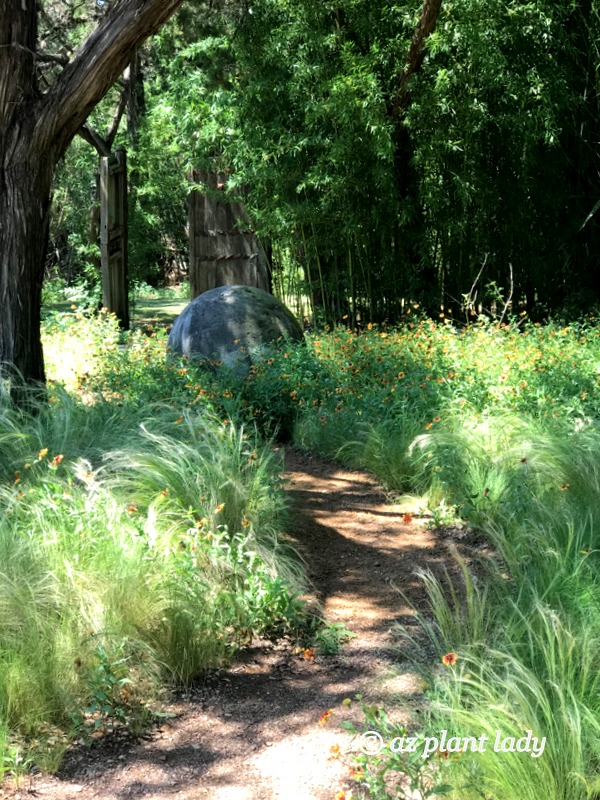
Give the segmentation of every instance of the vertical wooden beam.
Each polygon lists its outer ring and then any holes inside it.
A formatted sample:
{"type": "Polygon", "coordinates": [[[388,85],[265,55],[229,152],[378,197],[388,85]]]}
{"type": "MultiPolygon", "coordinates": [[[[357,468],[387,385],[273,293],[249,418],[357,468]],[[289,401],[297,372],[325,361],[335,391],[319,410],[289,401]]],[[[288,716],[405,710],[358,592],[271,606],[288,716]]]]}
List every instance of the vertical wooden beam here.
{"type": "Polygon", "coordinates": [[[113,155],[100,158],[100,233],[103,304],[109,311],[115,313],[122,328],[129,329],[128,280],[128,211],[127,166],[126,151],[119,146],[113,155]]]}

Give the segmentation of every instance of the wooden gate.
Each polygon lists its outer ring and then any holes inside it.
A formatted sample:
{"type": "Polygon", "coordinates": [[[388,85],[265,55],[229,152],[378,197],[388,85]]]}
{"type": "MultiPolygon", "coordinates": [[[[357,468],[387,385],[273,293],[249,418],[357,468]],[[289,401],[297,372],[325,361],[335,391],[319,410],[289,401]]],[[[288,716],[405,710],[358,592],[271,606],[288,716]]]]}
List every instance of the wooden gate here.
{"type": "Polygon", "coordinates": [[[122,328],[129,329],[128,282],[128,257],[127,253],[128,241],[127,163],[125,149],[118,147],[112,155],[100,158],[100,239],[103,304],[109,311],[115,313],[122,328]]]}
{"type": "Polygon", "coordinates": [[[242,203],[229,201],[225,193],[227,175],[194,171],[190,176],[192,184],[200,184],[208,188],[207,192],[192,187],[188,197],[189,231],[190,286],[192,299],[205,291],[219,286],[239,284],[258,287],[266,291],[271,292],[270,268],[267,255],[251,228],[242,203]]]}

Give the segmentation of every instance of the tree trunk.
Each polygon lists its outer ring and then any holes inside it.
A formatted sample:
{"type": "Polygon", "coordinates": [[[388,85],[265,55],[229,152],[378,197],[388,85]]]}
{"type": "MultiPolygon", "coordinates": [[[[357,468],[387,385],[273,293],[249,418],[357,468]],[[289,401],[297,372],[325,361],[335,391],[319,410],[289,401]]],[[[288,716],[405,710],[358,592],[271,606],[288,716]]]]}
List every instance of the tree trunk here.
{"type": "Polygon", "coordinates": [[[37,12],[33,4],[19,3],[9,0],[0,0],[0,363],[2,367],[18,373],[29,382],[44,381],[44,372],[40,333],[41,290],[47,241],[53,158],[49,152],[43,152],[34,146],[35,124],[33,109],[38,101],[35,71],[35,52],[37,36],[37,12]]]}
{"type": "Polygon", "coordinates": [[[32,151],[26,135],[20,139],[11,157],[0,166],[0,299],[0,359],[5,366],[10,366],[29,382],[41,382],[45,379],[40,333],[41,293],[48,234],[48,218],[52,177],[51,160],[46,153],[32,151]]]}

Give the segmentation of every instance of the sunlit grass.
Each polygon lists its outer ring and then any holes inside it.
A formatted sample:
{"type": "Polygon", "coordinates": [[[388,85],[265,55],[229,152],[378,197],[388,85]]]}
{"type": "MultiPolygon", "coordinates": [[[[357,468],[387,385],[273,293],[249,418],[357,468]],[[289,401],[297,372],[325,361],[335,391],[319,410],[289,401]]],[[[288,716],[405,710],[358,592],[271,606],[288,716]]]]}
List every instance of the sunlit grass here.
{"type": "MultiPolygon", "coordinates": [[[[81,690],[80,672],[72,666],[74,652],[91,670],[97,653],[62,604],[61,593],[93,631],[101,631],[115,654],[126,637],[134,664],[146,650],[154,655],[156,670],[185,682],[204,664],[224,658],[223,641],[208,634],[235,625],[241,638],[249,619],[271,625],[278,613],[239,602],[239,581],[250,573],[268,595],[271,609],[293,608],[293,598],[280,594],[280,575],[297,585],[300,567],[280,543],[285,511],[274,453],[259,440],[256,429],[289,437],[305,448],[373,472],[392,493],[412,495],[415,508],[428,506],[435,522],[461,518],[489,543],[482,563],[465,564],[441,581],[427,572],[422,575],[431,607],[417,609],[439,659],[421,666],[429,675],[433,730],[452,729],[458,735],[522,736],[527,728],[548,739],[543,755],[477,752],[453,765],[456,786],[477,785],[454,793],[455,800],[591,800],[599,795],[600,545],[600,330],[592,320],[570,325],[495,324],[482,321],[463,330],[410,316],[398,330],[372,326],[358,335],[341,329],[314,335],[303,346],[274,347],[245,381],[201,372],[190,363],[164,362],[165,336],[153,327],[129,337],[125,349],[111,349],[111,320],[63,318],[47,334],[48,364],[61,364],[58,346],[92,338],[93,368],[70,371],[71,395],[53,388],[51,412],[27,419],[4,406],[0,418],[0,464],[7,517],[6,554],[15,548],[17,569],[31,580],[7,579],[0,610],[19,621],[11,603],[27,614],[31,630],[43,630],[44,658],[26,635],[7,663],[5,708],[30,731],[54,708],[64,708],[81,690]],[[24,698],[41,674],[47,688],[30,709],[24,698]],[[121,574],[127,589],[101,588],[103,574],[121,574]],[[57,564],[58,589],[46,575],[49,541],[57,564]],[[16,528],[43,532],[30,549],[16,528]],[[439,660],[445,651],[459,654],[456,666],[444,669],[439,660]],[[20,508],[30,483],[35,493],[31,513],[20,508]],[[212,589],[196,579],[199,568],[212,589]],[[93,548],[81,530],[92,531],[93,548]],[[57,453],[65,459],[52,467],[57,453]]],[[[21,628],[6,626],[16,642],[21,628]]]]}
{"type": "Polygon", "coordinates": [[[282,538],[286,509],[278,462],[270,445],[259,439],[253,427],[230,417],[219,402],[216,387],[182,366],[166,364],[164,335],[134,334],[120,350],[114,318],[76,313],[48,319],[44,336],[51,383],[47,402],[32,394],[26,410],[15,409],[4,386],[0,400],[0,653],[0,771],[23,768],[29,762],[55,770],[69,741],[126,724],[135,732],[152,716],[149,711],[166,686],[186,684],[206,670],[229,662],[236,650],[256,634],[275,635],[299,630],[307,618],[298,596],[305,586],[302,564],[282,538]],[[85,346],[85,370],[70,354],[85,346]]]}
{"type": "Polygon", "coordinates": [[[430,731],[451,730],[458,736],[489,734],[521,737],[528,728],[547,739],[545,753],[535,760],[528,754],[485,752],[465,757],[453,767],[456,799],[517,800],[588,800],[600,795],[598,670],[600,655],[600,427],[600,330],[593,321],[570,325],[503,325],[481,322],[465,330],[409,318],[397,331],[373,327],[357,336],[341,329],[312,338],[306,352],[285,350],[257,367],[242,393],[261,415],[295,412],[294,437],[302,447],[372,471],[390,490],[422,498],[437,522],[461,518],[489,541],[482,563],[460,563],[458,578],[421,575],[431,605],[416,610],[439,658],[436,665],[421,663],[431,685],[430,731]],[[442,654],[458,652],[457,666],[451,669],[439,666],[442,654]]]}

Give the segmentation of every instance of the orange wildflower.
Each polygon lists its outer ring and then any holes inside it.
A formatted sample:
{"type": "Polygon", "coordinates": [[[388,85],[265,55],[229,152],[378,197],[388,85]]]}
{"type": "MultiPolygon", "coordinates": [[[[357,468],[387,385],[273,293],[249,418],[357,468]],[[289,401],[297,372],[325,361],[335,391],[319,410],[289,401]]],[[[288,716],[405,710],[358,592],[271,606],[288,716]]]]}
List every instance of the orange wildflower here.
{"type": "Polygon", "coordinates": [[[335,744],[330,747],[330,755],[327,761],[331,761],[339,758],[340,756],[340,748],[339,744],[335,744]]]}
{"type": "Polygon", "coordinates": [[[326,711],[322,713],[319,719],[319,724],[322,725],[326,724],[328,720],[329,720],[333,713],[333,709],[331,708],[326,711]]]}
{"type": "Polygon", "coordinates": [[[402,520],[403,524],[408,525],[412,524],[413,518],[413,516],[411,512],[406,512],[408,513],[403,514],[402,520]]]}
{"type": "Polygon", "coordinates": [[[446,666],[453,666],[457,663],[458,658],[457,654],[453,652],[449,652],[442,657],[442,663],[446,666]]]}

